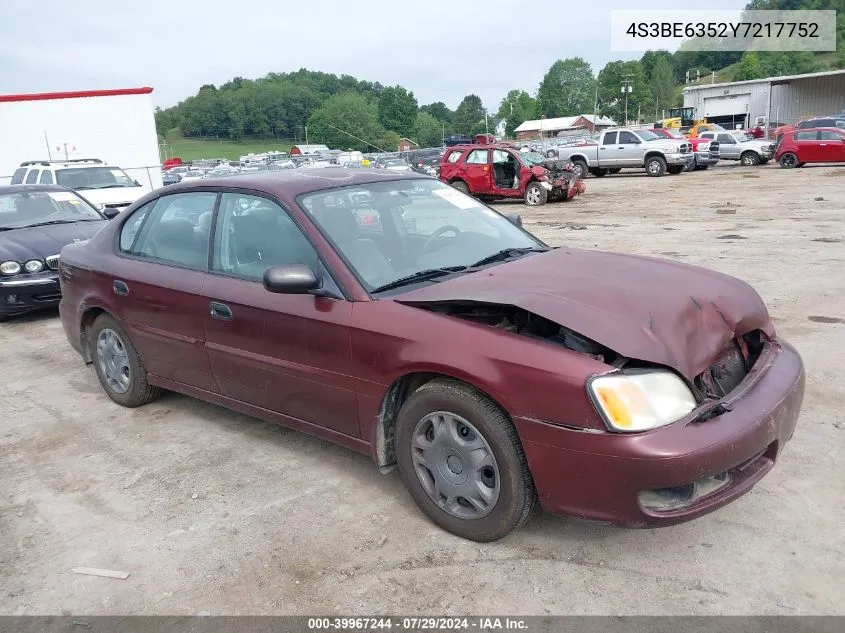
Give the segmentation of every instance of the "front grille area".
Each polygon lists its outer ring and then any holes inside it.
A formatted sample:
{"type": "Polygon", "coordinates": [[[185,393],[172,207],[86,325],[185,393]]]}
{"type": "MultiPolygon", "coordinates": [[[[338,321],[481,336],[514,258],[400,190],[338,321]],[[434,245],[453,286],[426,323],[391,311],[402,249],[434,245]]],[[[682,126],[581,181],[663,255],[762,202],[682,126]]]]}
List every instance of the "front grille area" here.
{"type": "Polygon", "coordinates": [[[699,376],[704,392],[711,396],[722,397],[734,390],[747,375],[746,362],[736,341],[732,341],[729,345],[724,348],[711,366],[699,376]]]}
{"type": "Polygon", "coordinates": [[[710,144],[709,151],[712,153],[718,153],[719,151],[719,145],[718,141],[712,141],[710,144]]]}
{"type": "Polygon", "coordinates": [[[680,144],[679,152],[682,153],[689,153],[691,149],[691,145],[687,143],[684,143],[680,144]]]}
{"type": "Polygon", "coordinates": [[[57,254],[50,256],[46,257],[45,260],[47,267],[52,270],[58,270],[59,266],[59,260],[60,256],[57,254]]]}

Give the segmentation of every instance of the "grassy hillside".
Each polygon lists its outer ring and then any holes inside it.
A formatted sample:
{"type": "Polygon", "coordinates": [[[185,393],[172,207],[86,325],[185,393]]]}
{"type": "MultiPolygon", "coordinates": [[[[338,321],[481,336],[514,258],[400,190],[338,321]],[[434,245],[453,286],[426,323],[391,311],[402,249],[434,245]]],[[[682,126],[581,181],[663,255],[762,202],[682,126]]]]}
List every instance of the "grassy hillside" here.
{"type": "MultiPolygon", "coordinates": [[[[713,82],[711,76],[702,76],[700,80],[695,82],[691,82],[691,85],[701,85],[715,83],[726,83],[736,81],[739,74],[740,63],[738,62],[716,71],[716,80],[713,82]]],[[[835,70],[840,68],[836,51],[827,53],[818,53],[815,57],[820,66],[819,71],[835,70]]]]}
{"type": "MultiPolygon", "coordinates": [[[[209,140],[177,137],[167,139],[166,152],[168,157],[179,156],[185,162],[206,158],[224,158],[236,161],[240,156],[250,153],[258,153],[272,150],[281,151],[289,151],[292,145],[289,141],[261,140],[250,140],[239,142],[220,140],[209,140]]],[[[164,160],[164,149],[160,143],[160,152],[162,160],[164,160]]]]}

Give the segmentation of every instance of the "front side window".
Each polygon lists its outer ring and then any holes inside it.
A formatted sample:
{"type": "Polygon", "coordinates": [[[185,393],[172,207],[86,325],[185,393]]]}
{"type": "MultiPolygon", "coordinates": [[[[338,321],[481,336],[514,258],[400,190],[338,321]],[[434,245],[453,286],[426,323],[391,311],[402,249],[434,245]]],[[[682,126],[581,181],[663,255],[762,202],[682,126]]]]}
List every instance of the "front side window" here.
{"type": "Polygon", "coordinates": [[[40,184],[54,184],[54,180],[53,175],[51,170],[46,169],[41,172],[40,180],[40,184]]]}
{"type": "Polygon", "coordinates": [[[81,167],[77,168],[67,168],[56,170],[56,183],[72,189],[99,189],[129,187],[137,187],[137,185],[122,169],[115,167],[81,167]]]}
{"type": "Polygon", "coordinates": [[[266,270],[271,267],[298,264],[308,265],[312,270],[319,270],[318,254],[308,240],[286,211],[277,203],[262,197],[236,193],[222,194],[214,238],[214,253],[212,270],[250,280],[261,281],[266,270]]]}
{"type": "Polygon", "coordinates": [[[817,139],[817,133],[814,131],[806,131],[802,132],[796,132],[793,139],[802,141],[815,140],[817,139]]]}
{"type": "Polygon", "coordinates": [[[541,242],[477,200],[437,180],[423,179],[371,183],[303,195],[299,199],[299,204],[331,242],[368,291],[425,270],[468,266],[504,249],[532,249],[545,247],[541,242]],[[359,218],[377,214],[384,227],[399,228],[378,234],[363,231],[359,218]],[[348,203],[342,206],[333,202],[343,192],[348,203]]]}
{"type": "Polygon", "coordinates": [[[639,140],[637,138],[633,133],[625,131],[621,131],[619,134],[619,144],[638,144],[639,140]]]}
{"type": "Polygon", "coordinates": [[[845,131],[841,132],[830,130],[824,130],[819,132],[819,136],[821,140],[841,141],[845,140],[845,131]]]}
{"type": "Polygon", "coordinates": [[[155,202],[147,217],[140,220],[140,228],[134,237],[130,235],[132,223],[139,211],[135,212],[122,228],[121,239],[122,250],[128,254],[194,269],[205,270],[207,266],[211,221],[217,194],[209,192],[195,192],[163,196],[155,202]],[[123,249],[123,244],[130,244],[127,248],[123,249]],[[128,233],[124,240],[124,232],[128,233]]]}
{"type": "Polygon", "coordinates": [[[723,144],[736,144],[736,139],[730,134],[718,134],[718,141],[723,144]]]}

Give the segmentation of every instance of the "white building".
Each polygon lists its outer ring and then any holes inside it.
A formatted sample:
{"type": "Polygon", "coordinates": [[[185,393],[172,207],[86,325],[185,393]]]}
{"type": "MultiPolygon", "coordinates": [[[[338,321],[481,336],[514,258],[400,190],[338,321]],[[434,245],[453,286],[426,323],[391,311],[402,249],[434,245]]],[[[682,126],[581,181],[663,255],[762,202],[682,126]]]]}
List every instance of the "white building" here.
{"type": "Polygon", "coordinates": [[[837,114],[845,110],[845,69],[823,72],[726,83],[691,86],[684,88],[684,107],[695,107],[695,119],[705,118],[710,122],[718,123],[726,127],[751,127],[765,122],[776,123],[792,123],[800,119],[837,114]]]}
{"type": "Polygon", "coordinates": [[[62,160],[70,158],[97,158],[109,164],[119,166],[140,183],[153,189],[161,186],[161,164],[150,87],[123,89],[31,94],[0,95],[0,184],[8,183],[11,176],[21,162],[33,160],[62,160]]]}

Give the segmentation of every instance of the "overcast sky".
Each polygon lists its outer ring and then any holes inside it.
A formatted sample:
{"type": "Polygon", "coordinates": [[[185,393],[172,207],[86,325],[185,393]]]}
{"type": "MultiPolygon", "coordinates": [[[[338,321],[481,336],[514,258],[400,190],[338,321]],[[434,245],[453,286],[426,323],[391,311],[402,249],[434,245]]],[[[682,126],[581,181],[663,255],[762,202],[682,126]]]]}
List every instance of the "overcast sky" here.
{"type": "MultiPolygon", "coordinates": [[[[644,9],[677,8],[677,2],[644,0],[635,6],[621,0],[566,1],[562,0],[299,0],[0,0],[0,94],[128,87],[151,85],[156,105],[169,106],[193,94],[205,83],[220,84],[235,76],[258,78],[270,72],[294,71],[302,67],[394,85],[398,83],[413,91],[420,104],[441,100],[453,109],[466,94],[477,93],[494,112],[507,90],[519,88],[534,94],[543,76],[555,59],[581,55],[597,73],[608,60],[638,58],[638,53],[613,53],[610,49],[610,10],[615,9],[644,9]]],[[[707,9],[740,9],[747,0],[710,0],[707,9]]]]}

